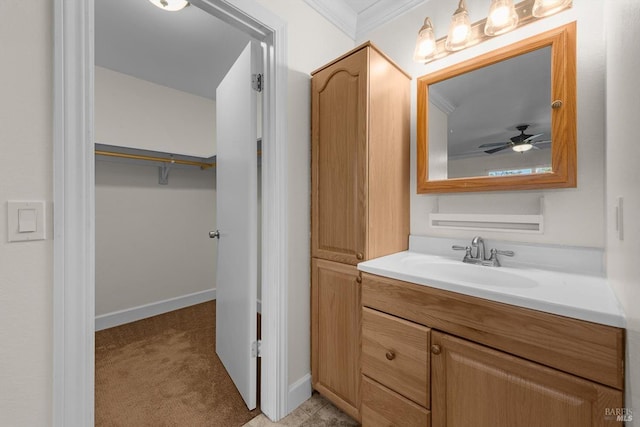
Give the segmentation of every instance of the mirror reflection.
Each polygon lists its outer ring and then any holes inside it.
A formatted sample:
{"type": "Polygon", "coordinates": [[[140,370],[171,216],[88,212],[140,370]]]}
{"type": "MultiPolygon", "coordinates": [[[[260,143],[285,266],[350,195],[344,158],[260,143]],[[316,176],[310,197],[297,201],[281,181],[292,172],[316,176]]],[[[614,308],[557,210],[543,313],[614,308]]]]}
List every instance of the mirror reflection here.
{"type": "Polygon", "coordinates": [[[428,89],[429,180],[484,176],[502,176],[536,174],[551,172],[551,47],[547,46],[530,52],[431,84],[428,89]]]}

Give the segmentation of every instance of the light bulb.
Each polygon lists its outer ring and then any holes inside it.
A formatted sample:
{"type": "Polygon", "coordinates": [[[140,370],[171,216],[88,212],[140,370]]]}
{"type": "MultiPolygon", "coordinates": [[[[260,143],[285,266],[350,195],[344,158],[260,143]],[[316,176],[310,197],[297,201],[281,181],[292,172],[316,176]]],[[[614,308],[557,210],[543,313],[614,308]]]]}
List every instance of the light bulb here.
{"type": "Polygon", "coordinates": [[[185,0],[148,0],[153,4],[159,8],[166,11],[178,11],[184,8],[189,5],[189,2],[185,0]]]}
{"type": "Polygon", "coordinates": [[[491,4],[489,13],[484,30],[485,34],[489,36],[493,36],[505,33],[516,27],[518,22],[518,17],[512,0],[493,0],[491,4]]]}
{"type": "Polygon", "coordinates": [[[445,48],[450,51],[456,51],[462,49],[467,46],[471,33],[471,25],[469,19],[468,12],[465,5],[464,0],[460,0],[458,8],[453,15],[449,30],[445,44],[445,48]]]}
{"type": "Polygon", "coordinates": [[[416,45],[413,59],[417,62],[425,62],[431,58],[436,53],[436,41],[431,21],[429,17],[427,17],[417,36],[416,45]]]}
{"type": "Polygon", "coordinates": [[[532,9],[532,15],[537,18],[545,17],[556,13],[570,6],[572,0],[536,0],[532,9]]]}

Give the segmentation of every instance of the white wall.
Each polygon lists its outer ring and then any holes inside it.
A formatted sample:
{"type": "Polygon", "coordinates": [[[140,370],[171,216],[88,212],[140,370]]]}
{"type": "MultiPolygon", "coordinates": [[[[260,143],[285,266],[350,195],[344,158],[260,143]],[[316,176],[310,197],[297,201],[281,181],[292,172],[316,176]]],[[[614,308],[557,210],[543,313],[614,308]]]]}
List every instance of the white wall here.
{"type": "Polygon", "coordinates": [[[640,264],[638,260],[638,243],[640,236],[640,170],[637,163],[640,158],[640,146],[635,138],[629,136],[635,134],[640,110],[640,91],[637,71],[640,67],[640,58],[638,47],[640,43],[640,3],[636,0],[607,1],[606,15],[607,37],[607,83],[606,87],[607,147],[606,173],[607,195],[607,264],[608,278],[625,310],[627,321],[627,389],[625,406],[635,410],[633,423],[628,426],[640,426],[640,264]],[[618,197],[623,197],[623,240],[619,240],[616,229],[615,212],[618,197]]]}
{"type": "Polygon", "coordinates": [[[170,171],[168,185],[158,185],[158,167],[153,165],[122,164],[111,161],[96,161],[96,316],[157,302],[215,288],[215,269],[217,241],[208,237],[208,230],[216,230],[215,209],[215,169],[201,170],[197,168],[181,169],[175,168],[170,171]]]}
{"type": "MultiPolygon", "coordinates": [[[[420,76],[574,20],[578,21],[577,47],[578,61],[578,187],[573,189],[515,192],[471,193],[456,195],[416,195],[416,123],[416,92],[414,79],[412,92],[411,193],[411,234],[471,238],[474,231],[441,230],[430,228],[427,215],[437,207],[451,204],[448,199],[454,199],[463,210],[458,213],[512,213],[518,202],[535,207],[540,196],[545,196],[545,234],[483,232],[483,237],[505,240],[598,247],[605,247],[604,210],[604,73],[605,59],[602,15],[604,0],[575,1],[572,9],[542,20],[426,65],[413,63],[412,56],[416,37],[425,17],[430,15],[438,38],[445,35],[455,7],[454,3],[431,0],[376,30],[364,36],[370,39],[415,78],[420,76]]],[[[467,0],[472,23],[487,16],[489,2],[482,0],[467,0]]]]}
{"type": "Polygon", "coordinates": [[[310,200],[310,78],[309,73],[354,47],[354,42],[310,7],[302,1],[280,0],[257,0],[260,4],[282,18],[287,22],[288,48],[288,110],[288,157],[289,179],[288,183],[289,201],[289,287],[288,304],[289,330],[288,339],[289,385],[293,384],[310,373],[310,270],[309,234],[310,200]]]}
{"type": "Polygon", "coordinates": [[[153,83],[101,67],[95,67],[95,134],[97,143],[194,156],[207,158],[215,155],[215,101],[153,83]]]}
{"type": "Polygon", "coordinates": [[[0,4],[0,38],[3,42],[0,52],[0,94],[0,266],[0,425],[16,427],[46,426],[51,424],[52,399],[52,268],[53,249],[51,228],[52,193],[52,4],[51,0],[2,0],[0,4]],[[6,201],[25,200],[46,200],[48,236],[46,241],[7,243],[6,201]]]}

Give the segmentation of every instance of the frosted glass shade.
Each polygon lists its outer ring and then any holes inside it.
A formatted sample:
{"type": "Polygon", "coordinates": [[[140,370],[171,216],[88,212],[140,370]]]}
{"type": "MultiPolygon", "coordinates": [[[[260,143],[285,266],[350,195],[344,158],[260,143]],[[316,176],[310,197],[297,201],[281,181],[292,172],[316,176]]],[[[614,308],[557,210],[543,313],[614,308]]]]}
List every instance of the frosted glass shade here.
{"type": "Polygon", "coordinates": [[[513,151],[520,152],[525,152],[531,150],[533,147],[533,145],[528,143],[523,143],[525,144],[521,144],[515,145],[512,147],[513,151]]]}
{"type": "Polygon", "coordinates": [[[564,9],[570,5],[572,0],[536,0],[532,9],[532,15],[537,18],[545,17],[556,13],[564,9]]]}
{"type": "Polygon", "coordinates": [[[507,32],[515,28],[518,23],[518,17],[512,0],[492,0],[487,20],[485,25],[484,32],[487,36],[496,36],[507,32]]]}
{"type": "Polygon", "coordinates": [[[178,11],[184,8],[189,5],[188,1],[184,0],[148,0],[153,4],[159,8],[168,11],[178,11]]]}
{"type": "Polygon", "coordinates": [[[417,62],[426,62],[434,56],[436,52],[436,40],[432,24],[430,18],[426,17],[423,25],[419,31],[416,42],[413,59],[417,62]]]}
{"type": "Polygon", "coordinates": [[[450,51],[456,51],[466,47],[471,37],[471,26],[467,10],[464,3],[464,0],[461,0],[458,8],[452,18],[445,44],[445,48],[450,51]]]}

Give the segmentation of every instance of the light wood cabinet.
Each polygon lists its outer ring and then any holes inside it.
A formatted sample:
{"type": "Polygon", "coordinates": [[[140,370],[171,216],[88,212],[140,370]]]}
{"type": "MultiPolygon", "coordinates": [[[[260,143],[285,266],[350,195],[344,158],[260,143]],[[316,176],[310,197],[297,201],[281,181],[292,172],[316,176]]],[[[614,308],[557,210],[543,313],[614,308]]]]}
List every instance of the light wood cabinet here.
{"type": "Polygon", "coordinates": [[[353,308],[360,306],[361,278],[355,266],[318,259],[312,259],[312,343],[312,381],[315,389],[327,397],[339,407],[353,417],[358,418],[360,377],[360,338],[361,318],[359,310],[353,308]]]}
{"type": "Polygon", "coordinates": [[[362,261],[407,249],[409,229],[409,152],[410,78],[369,42],[359,47],[312,73],[311,89],[312,107],[311,199],[312,313],[312,377],[313,387],[354,418],[360,420],[360,277],[354,265],[362,261]]]}
{"type": "Polygon", "coordinates": [[[433,379],[432,384],[432,419],[434,427],[547,427],[600,427],[622,424],[607,420],[605,408],[622,408],[622,395],[619,391],[501,352],[439,332],[433,332],[432,339],[435,352],[432,356],[433,379]]]}
{"type": "Polygon", "coordinates": [[[315,257],[351,264],[407,249],[408,244],[409,224],[409,77],[390,61],[371,44],[367,43],[315,72],[312,78],[312,179],[311,254],[315,257]]]}
{"type": "Polygon", "coordinates": [[[486,300],[456,293],[363,273],[361,298],[363,315],[362,398],[363,426],[390,425],[446,427],[602,427],[623,425],[610,414],[623,407],[624,363],[624,330],[486,300]],[[384,361],[380,355],[389,350],[412,357],[401,366],[382,368],[384,361]],[[400,408],[410,416],[401,422],[384,417],[393,411],[389,407],[400,408]],[[425,400],[415,398],[416,384],[424,389],[425,400]],[[412,363],[415,374],[411,380],[403,377],[412,363]],[[385,371],[398,376],[401,381],[387,378],[385,371]],[[424,362],[427,367],[426,381],[422,366],[424,362]],[[375,416],[384,421],[382,425],[374,421],[375,416]],[[420,418],[418,414],[427,414],[428,418],[420,418]]]}

